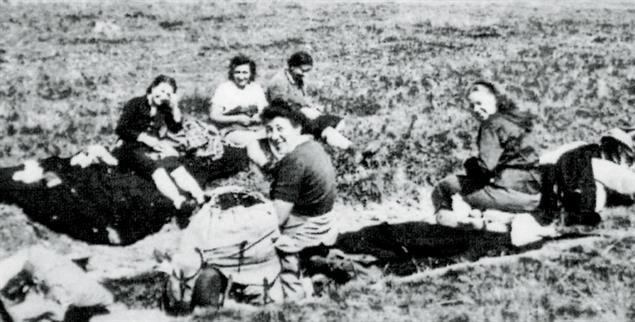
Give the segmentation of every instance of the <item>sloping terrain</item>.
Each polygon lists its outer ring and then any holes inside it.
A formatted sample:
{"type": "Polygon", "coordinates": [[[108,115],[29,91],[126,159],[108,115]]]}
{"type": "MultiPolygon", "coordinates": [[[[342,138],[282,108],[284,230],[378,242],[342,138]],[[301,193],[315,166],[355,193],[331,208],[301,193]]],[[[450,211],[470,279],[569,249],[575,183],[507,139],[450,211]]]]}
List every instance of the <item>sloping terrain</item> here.
{"type": "MultiPolygon", "coordinates": [[[[291,52],[304,48],[314,53],[316,64],[310,80],[318,86],[313,92],[330,111],[345,115],[349,127],[344,131],[362,147],[375,147],[359,167],[345,153],[332,151],[338,171],[339,208],[348,225],[430,218],[426,191],[440,178],[459,169],[463,159],[473,153],[476,123],[464,109],[463,88],[480,77],[497,82],[523,107],[537,113],[537,130],[544,149],[575,140],[593,141],[611,126],[634,126],[635,84],[635,5],[626,1],[513,2],[464,0],[415,3],[201,3],[101,2],[35,3],[27,1],[6,1],[0,4],[0,160],[0,166],[13,166],[27,159],[52,155],[69,156],[88,144],[111,145],[115,139],[113,130],[124,101],[142,93],[152,78],[162,72],[177,77],[183,108],[193,116],[204,117],[213,88],[225,78],[229,59],[241,51],[257,61],[260,82],[280,68],[291,52]]],[[[331,288],[311,303],[255,308],[231,305],[218,312],[203,311],[183,320],[262,321],[472,321],[561,320],[634,321],[634,267],[633,207],[610,210],[601,228],[602,236],[577,246],[545,249],[549,257],[519,257],[492,265],[474,265],[404,284],[381,275],[331,288]]],[[[64,254],[91,255],[90,269],[100,276],[130,276],[151,266],[150,255],[153,249],[168,249],[178,237],[174,225],[125,249],[87,245],[56,234],[28,221],[20,209],[2,204],[0,208],[0,258],[29,244],[43,243],[64,254]]],[[[154,293],[134,285],[151,285],[153,276],[142,276],[125,287],[121,283],[113,286],[122,301],[135,308],[155,306],[154,293]]],[[[215,184],[242,184],[266,193],[268,183],[252,171],[215,184]]]]}

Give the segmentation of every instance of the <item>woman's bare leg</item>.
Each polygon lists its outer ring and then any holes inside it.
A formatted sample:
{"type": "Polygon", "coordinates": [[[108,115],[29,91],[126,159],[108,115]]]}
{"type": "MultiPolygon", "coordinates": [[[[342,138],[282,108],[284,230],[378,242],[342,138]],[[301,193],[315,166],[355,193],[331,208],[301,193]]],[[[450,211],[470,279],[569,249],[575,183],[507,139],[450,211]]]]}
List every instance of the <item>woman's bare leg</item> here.
{"type": "Polygon", "coordinates": [[[185,191],[191,194],[194,199],[200,204],[204,203],[205,199],[205,195],[204,192],[196,180],[182,165],[170,173],[171,176],[179,187],[185,191]]]}
{"type": "Polygon", "coordinates": [[[151,176],[159,192],[172,201],[176,209],[180,209],[182,205],[186,200],[186,198],[180,194],[178,188],[173,181],[170,176],[164,168],[159,168],[153,172],[151,176]]]}

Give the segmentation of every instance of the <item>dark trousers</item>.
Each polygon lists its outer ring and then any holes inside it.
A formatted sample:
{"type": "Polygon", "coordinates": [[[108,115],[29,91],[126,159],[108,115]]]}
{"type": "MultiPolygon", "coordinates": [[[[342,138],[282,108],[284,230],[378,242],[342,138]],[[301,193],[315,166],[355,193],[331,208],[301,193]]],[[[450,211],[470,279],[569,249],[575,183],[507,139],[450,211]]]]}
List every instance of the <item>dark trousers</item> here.
{"type": "Polygon", "coordinates": [[[485,209],[494,209],[509,212],[530,212],[536,209],[540,202],[540,193],[531,194],[496,185],[486,185],[479,189],[466,193],[464,188],[465,176],[451,175],[440,181],[434,188],[432,195],[432,201],[435,208],[435,212],[441,209],[452,210],[452,195],[459,193],[468,204],[473,208],[484,210],[485,209]]]}

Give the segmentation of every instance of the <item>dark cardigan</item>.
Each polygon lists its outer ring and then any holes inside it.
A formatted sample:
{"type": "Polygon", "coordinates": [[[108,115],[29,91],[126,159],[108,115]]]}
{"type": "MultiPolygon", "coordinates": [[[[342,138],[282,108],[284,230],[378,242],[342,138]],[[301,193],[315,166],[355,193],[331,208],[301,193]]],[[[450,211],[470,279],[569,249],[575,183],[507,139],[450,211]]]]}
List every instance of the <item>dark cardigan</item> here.
{"type": "Polygon", "coordinates": [[[165,125],[170,132],[176,133],[182,129],[182,123],[175,121],[170,113],[167,113],[159,109],[153,117],[150,114],[151,107],[146,96],[142,96],[131,99],[124,106],[123,111],[115,132],[125,143],[129,143],[138,144],[137,139],[140,134],[144,132],[150,136],[159,137],[160,128],[165,125]]]}

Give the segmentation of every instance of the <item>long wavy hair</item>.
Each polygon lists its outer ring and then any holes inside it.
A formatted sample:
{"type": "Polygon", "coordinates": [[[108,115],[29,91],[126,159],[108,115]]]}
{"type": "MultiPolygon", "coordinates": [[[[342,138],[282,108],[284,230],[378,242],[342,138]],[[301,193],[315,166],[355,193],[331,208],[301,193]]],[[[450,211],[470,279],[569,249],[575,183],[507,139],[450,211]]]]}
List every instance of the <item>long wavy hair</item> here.
{"type": "Polygon", "coordinates": [[[533,127],[533,121],[535,117],[530,111],[521,111],[513,100],[497,89],[493,83],[483,80],[479,80],[470,85],[468,94],[477,90],[477,86],[481,86],[495,96],[497,112],[494,114],[504,117],[517,124],[527,131],[531,131],[533,127]]]}

